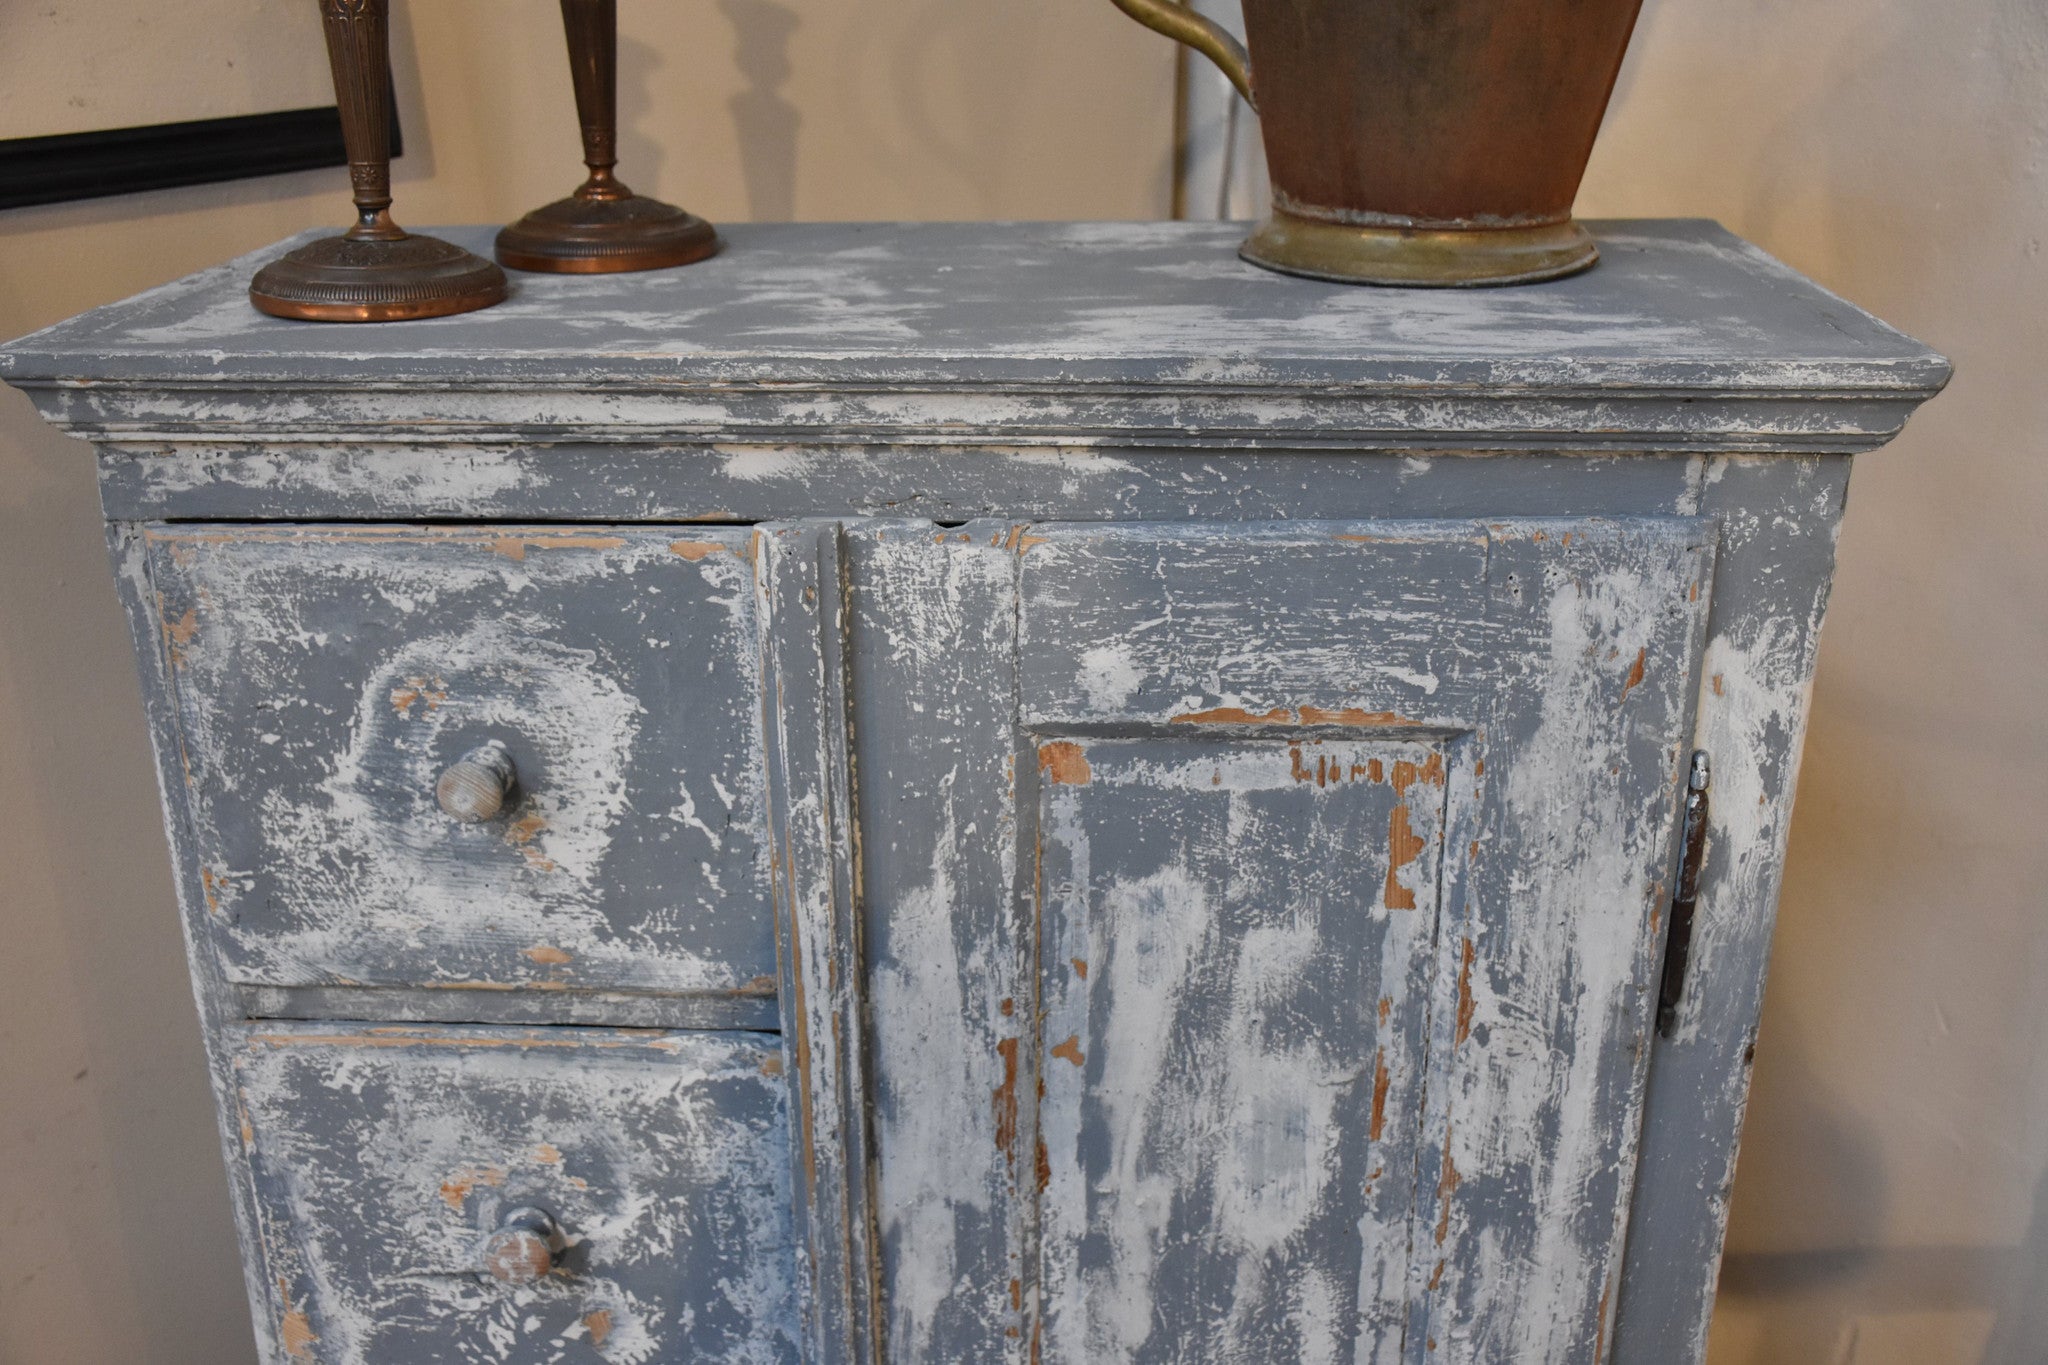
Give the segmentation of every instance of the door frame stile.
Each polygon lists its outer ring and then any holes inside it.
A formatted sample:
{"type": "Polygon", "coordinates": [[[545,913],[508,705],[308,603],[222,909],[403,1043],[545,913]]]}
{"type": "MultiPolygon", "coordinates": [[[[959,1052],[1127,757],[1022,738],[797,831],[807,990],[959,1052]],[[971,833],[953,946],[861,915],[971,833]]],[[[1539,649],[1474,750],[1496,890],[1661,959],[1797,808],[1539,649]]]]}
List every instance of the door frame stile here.
{"type": "Polygon", "coordinates": [[[791,1107],[793,1199],[804,1354],[809,1365],[873,1365],[881,1359],[877,1239],[865,1028],[859,856],[848,689],[848,578],[843,530],[837,522],[762,526],[752,542],[761,642],[762,725],[784,1053],[791,1107]]]}

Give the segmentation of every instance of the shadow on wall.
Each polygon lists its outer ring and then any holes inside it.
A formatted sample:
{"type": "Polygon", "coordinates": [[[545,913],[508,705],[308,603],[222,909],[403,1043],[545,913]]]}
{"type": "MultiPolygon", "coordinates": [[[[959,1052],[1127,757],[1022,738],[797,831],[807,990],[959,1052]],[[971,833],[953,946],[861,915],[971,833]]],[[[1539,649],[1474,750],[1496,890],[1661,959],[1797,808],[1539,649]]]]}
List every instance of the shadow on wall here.
{"type": "Polygon", "coordinates": [[[617,42],[617,130],[620,179],[636,188],[658,184],[665,161],[664,139],[648,130],[647,125],[654,108],[653,81],[660,76],[663,64],[662,53],[651,45],[621,33],[617,42]]]}
{"type": "MultiPolygon", "coordinates": [[[[403,136],[404,153],[392,163],[392,177],[396,185],[432,180],[436,173],[433,130],[426,114],[416,35],[408,6],[394,6],[390,14],[389,59],[392,67],[397,116],[403,136]]],[[[331,171],[315,173],[332,177],[331,171]]]]}
{"type": "Polygon", "coordinates": [[[2032,1213],[2025,1238],[2017,1250],[2003,1254],[2010,1263],[1998,1281],[2003,1287],[1997,1321],[1981,1365],[2041,1365],[2048,1360],[2048,1172],[2044,1172],[2035,1187],[2032,1213]]]}
{"type": "Polygon", "coordinates": [[[1019,124],[1007,114],[1018,102],[1008,98],[959,102],[947,98],[959,72],[972,71],[976,79],[1004,78],[1004,63],[991,61],[991,54],[1015,54],[1018,71],[1058,79],[1062,47],[1081,38],[1049,18],[1042,5],[963,5],[954,0],[927,0],[889,57],[896,116],[918,154],[942,165],[967,185],[978,212],[987,212],[998,203],[1008,162],[1037,131],[1019,124]]]}
{"type": "Polygon", "coordinates": [[[1971,1310],[1989,1313],[1992,1323],[1979,1365],[2048,1365],[2048,1204],[2048,1172],[2035,1188],[2032,1217],[2025,1240],[2017,1247],[1832,1248],[1788,1253],[1729,1253],[1721,1270],[1721,1294],[1728,1300],[1802,1302],[1809,1316],[1803,1330],[1791,1327],[1789,1318],[1774,1324],[1770,1359],[1790,1365],[1860,1365],[1861,1321],[1871,1316],[1928,1313],[1950,1315],[1971,1310]]]}
{"type": "Polygon", "coordinates": [[[1871,1319],[1968,1314],[1990,1323],[1979,1365],[2048,1365],[2048,1172],[2036,1184],[2030,1224],[2020,1246],[1883,1247],[1886,1182],[1879,1148],[1870,1133],[1843,1121],[1844,1110],[1787,1026],[1765,1034],[1773,1061],[1756,1100],[1771,1109],[1772,1142],[1746,1152],[1738,1186],[1744,1199],[1769,1199],[1771,1221],[1781,1226],[1825,1226],[1848,1245],[1789,1252],[1730,1251],[1723,1261],[1718,1292],[1730,1305],[1773,1308],[1768,1340],[1754,1360],[1779,1365],[1850,1365],[1899,1360],[1898,1345],[1869,1330],[1871,1319]]]}
{"type": "Polygon", "coordinates": [[[736,40],[735,65],[749,85],[729,100],[739,144],[741,165],[749,201],[749,219],[756,221],[788,221],[795,216],[796,152],[801,115],[782,92],[792,73],[789,44],[801,21],[795,10],[769,0],[720,0],[720,8],[733,27],[736,40]]]}
{"type": "Polygon", "coordinates": [[[1579,204],[1588,215],[1710,215],[1954,358],[1958,380],[1888,451],[1858,458],[1822,653],[1759,1060],[1712,1350],[1715,1365],[2048,1365],[2048,1090],[2041,1082],[2045,937],[2040,916],[2040,615],[2015,604],[2040,599],[2043,431],[2048,431],[2048,392],[2039,384],[2044,290],[2040,228],[2048,169],[2048,7],[2035,0],[1648,0],[1579,204]],[[1861,1163],[1883,1213],[1843,1204],[1840,1160],[1861,1163]],[[1857,1132],[1849,1151],[1813,1110],[1831,1103],[1857,1132]]]}
{"type": "Polygon", "coordinates": [[[1812,1051],[1792,1020],[1775,1021],[1763,1037],[1763,1058],[1753,1080],[1752,1107],[1768,1116],[1768,1132],[1755,1132],[1743,1151],[1734,1197],[1738,1209],[1761,1203],[1765,1219],[1775,1228],[1819,1228],[1846,1246],[1798,1252],[1729,1252],[1723,1261],[1719,1289],[1721,1298],[1790,1300],[1809,1310],[1825,1299],[1828,1310],[1803,1314],[1795,1327],[1775,1322],[1767,1349],[1754,1365],[1847,1364],[1833,1347],[1840,1319],[1838,1297],[1855,1294],[1883,1235],[1886,1184],[1879,1145],[1866,1129],[1850,1122],[1835,1090],[1815,1068],[1812,1051]]]}

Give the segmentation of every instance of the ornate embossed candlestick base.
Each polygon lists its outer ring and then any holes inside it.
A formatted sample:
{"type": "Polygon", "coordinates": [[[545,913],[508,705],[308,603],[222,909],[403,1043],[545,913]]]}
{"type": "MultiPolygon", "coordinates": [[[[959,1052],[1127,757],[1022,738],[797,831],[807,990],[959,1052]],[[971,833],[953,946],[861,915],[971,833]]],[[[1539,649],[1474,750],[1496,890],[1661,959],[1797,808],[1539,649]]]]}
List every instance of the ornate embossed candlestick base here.
{"type": "Polygon", "coordinates": [[[625,272],[683,265],[714,255],[722,245],[712,224],[679,208],[635,194],[612,175],[616,158],[616,0],[561,0],[589,178],[571,196],[539,208],[499,232],[495,254],[502,264],[523,270],[568,273],[625,272]]]}
{"type": "Polygon", "coordinates": [[[251,283],[250,299],[259,310],[280,317],[329,322],[378,322],[442,316],[486,307],[504,299],[508,282],[498,266],[439,238],[409,234],[392,221],[389,164],[391,118],[388,55],[388,0],[320,0],[359,221],[343,236],[318,240],[266,265],[251,283]]]}

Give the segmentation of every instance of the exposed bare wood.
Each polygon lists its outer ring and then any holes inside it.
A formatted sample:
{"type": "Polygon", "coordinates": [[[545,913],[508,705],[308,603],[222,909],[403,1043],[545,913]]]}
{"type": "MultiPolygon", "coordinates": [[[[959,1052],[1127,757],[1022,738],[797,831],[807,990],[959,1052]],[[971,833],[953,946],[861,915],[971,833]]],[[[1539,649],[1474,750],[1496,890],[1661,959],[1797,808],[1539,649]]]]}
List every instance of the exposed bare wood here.
{"type": "Polygon", "coordinates": [[[829,523],[799,527],[763,527],[752,544],[761,627],[764,758],[768,779],[769,836],[781,971],[783,1038],[795,1107],[790,1160],[799,1196],[806,1358],[822,1365],[865,1365],[879,1358],[879,1271],[874,1244],[860,879],[860,826],[856,808],[848,693],[847,568],[840,527],[829,523]]]}
{"type": "Polygon", "coordinates": [[[1597,270],[1538,290],[1416,295],[1287,281],[1236,263],[1228,225],[743,226],[726,256],[674,276],[532,281],[488,314],[341,334],[252,316],[237,262],[0,348],[0,373],[97,446],[111,549],[136,639],[260,1349],[271,1364],[457,1359],[1104,1363],[1343,1359],[1380,1365],[1696,1365],[1702,1358],[1814,656],[1851,452],[1881,444],[1946,377],[1946,362],[1708,224],[1606,224],[1597,270]],[[1685,759],[1709,749],[1716,781],[1686,986],[1667,1038],[1651,1036],[1685,759]]]}

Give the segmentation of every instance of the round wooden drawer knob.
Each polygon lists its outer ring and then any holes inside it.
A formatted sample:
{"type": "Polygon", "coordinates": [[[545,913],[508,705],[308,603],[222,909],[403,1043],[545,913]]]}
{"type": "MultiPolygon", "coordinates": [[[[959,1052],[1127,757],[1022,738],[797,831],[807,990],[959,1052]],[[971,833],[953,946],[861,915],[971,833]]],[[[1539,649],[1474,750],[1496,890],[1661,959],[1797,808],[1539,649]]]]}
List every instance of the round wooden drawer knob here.
{"type": "Polygon", "coordinates": [[[462,823],[481,823],[492,819],[504,810],[515,785],[516,774],[510,754],[501,742],[492,740],[471,750],[442,772],[436,784],[435,794],[442,811],[462,823]]]}
{"type": "Polygon", "coordinates": [[[484,1272],[501,1283],[520,1285],[536,1283],[553,1271],[558,1250],[563,1240],[558,1226],[546,1212],[532,1208],[519,1208],[508,1214],[499,1228],[485,1239],[482,1254],[484,1272]]]}

